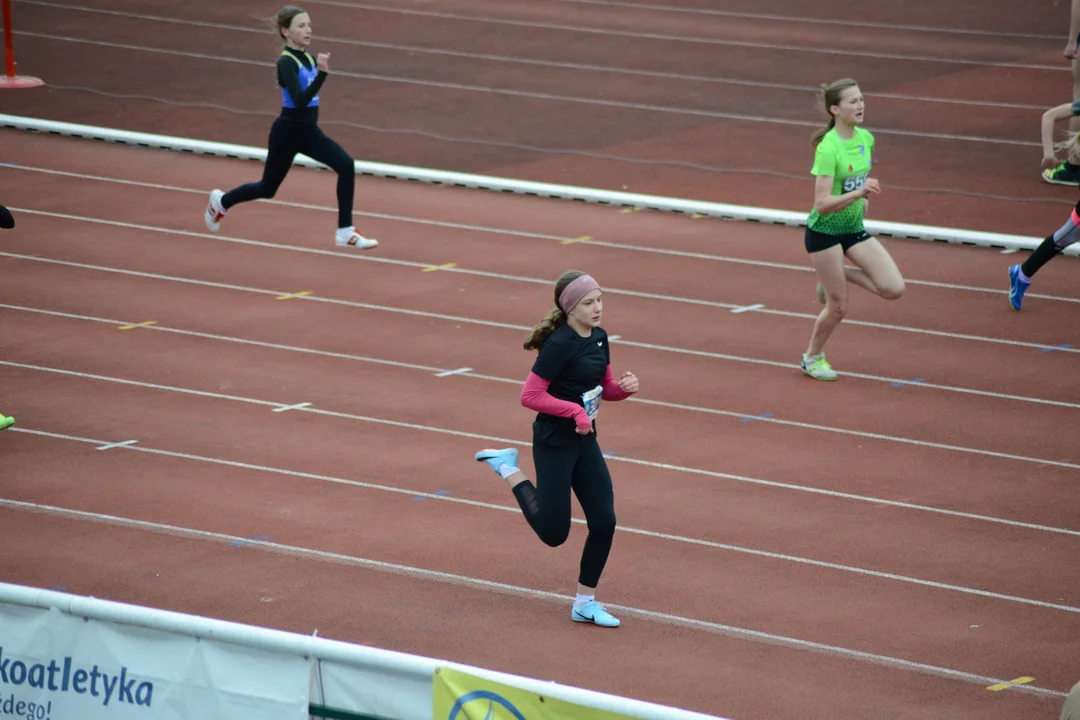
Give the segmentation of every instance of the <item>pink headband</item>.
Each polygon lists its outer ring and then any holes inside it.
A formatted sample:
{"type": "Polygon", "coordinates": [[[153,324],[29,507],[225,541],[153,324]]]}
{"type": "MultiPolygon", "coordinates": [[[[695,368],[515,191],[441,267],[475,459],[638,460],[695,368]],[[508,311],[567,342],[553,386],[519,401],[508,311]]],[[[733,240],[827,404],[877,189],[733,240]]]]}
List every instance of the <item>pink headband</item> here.
{"type": "Polygon", "coordinates": [[[565,314],[569,314],[573,309],[582,299],[586,295],[593,290],[599,289],[599,285],[590,275],[584,274],[573,280],[564,290],[561,294],[559,300],[560,307],[565,314]]]}

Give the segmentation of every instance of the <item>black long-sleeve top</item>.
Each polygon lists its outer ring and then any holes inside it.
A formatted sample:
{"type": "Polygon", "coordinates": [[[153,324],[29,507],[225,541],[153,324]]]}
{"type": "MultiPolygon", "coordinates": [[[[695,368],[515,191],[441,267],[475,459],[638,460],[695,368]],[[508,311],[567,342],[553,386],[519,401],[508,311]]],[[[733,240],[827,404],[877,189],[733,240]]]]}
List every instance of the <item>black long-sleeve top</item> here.
{"type": "Polygon", "coordinates": [[[279,86],[289,93],[295,108],[282,107],[281,116],[293,120],[317,123],[319,106],[308,105],[320,90],[328,74],[320,70],[315,78],[307,88],[302,88],[297,60],[307,69],[313,68],[307,53],[286,47],[284,52],[279,58],[277,64],[277,76],[279,86]]]}

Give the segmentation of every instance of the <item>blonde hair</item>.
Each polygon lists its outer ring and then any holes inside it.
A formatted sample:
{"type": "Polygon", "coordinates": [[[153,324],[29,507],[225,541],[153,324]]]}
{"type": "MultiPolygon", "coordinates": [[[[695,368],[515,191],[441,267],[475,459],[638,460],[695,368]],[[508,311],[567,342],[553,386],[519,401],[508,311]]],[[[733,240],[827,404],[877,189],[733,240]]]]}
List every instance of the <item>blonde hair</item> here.
{"type": "Polygon", "coordinates": [[[559,306],[559,299],[566,288],[572,281],[585,274],[577,270],[568,270],[557,279],[554,289],[554,308],[529,332],[523,345],[525,350],[538,350],[552,333],[568,320],[566,314],[559,306]]]}
{"type": "Polygon", "coordinates": [[[811,138],[811,147],[816,148],[826,134],[835,127],[835,116],[831,113],[830,108],[840,104],[842,93],[847,89],[859,86],[855,79],[843,78],[828,84],[822,83],[820,88],[819,100],[822,104],[822,108],[829,118],[827,125],[814,132],[811,138]]]}
{"type": "Polygon", "coordinates": [[[1080,132],[1069,131],[1067,134],[1067,139],[1063,141],[1054,144],[1055,151],[1067,151],[1069,162],[1080,158],[1080,132]]]}

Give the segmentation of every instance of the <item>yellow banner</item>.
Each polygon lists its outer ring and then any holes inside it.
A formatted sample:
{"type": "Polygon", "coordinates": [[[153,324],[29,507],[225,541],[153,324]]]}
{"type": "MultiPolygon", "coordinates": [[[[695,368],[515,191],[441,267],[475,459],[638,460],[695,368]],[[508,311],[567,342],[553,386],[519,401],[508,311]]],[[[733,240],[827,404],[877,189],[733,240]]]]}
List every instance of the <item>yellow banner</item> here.
{"type": "Polygon", "coordinates": [[[604,711],[519,689],[445,667],[439,667],[434,674],[433,697],[433,720],[628,720],[628,716],[604,711]]]}

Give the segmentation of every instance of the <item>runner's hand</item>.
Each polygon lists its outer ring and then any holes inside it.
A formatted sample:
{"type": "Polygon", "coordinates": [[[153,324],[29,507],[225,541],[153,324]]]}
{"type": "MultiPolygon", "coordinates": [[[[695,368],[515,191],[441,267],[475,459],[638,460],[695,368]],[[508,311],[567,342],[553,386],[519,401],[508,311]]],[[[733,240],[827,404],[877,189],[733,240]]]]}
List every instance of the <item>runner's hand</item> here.
{"type": "Polygon", "coordinates": [[[1053,169],[1057,167],[1060,163],[1057,157],[1053,155],[1048,155],[1043,157],[1042,164],[1042,169],[1053,169]]]}
{"type": "Polygon", "coordinates": [[[578,435],[589,435],[592,431],[592,421],[589,416],[583,408],[580,408],[574,418],[576,425],[575,429],[578,435]]]}
{"type": "Polygon", "coordinates": [[[625,392],[632,394],[637,393],[639,389],[639,382],[636,376],[628,371],[623,373],[623,374],[619,380],[619,387],[625,392]]]}
{"type": "Polygon", "coordinates": [[[874,178],[868,178],[862,187],[863,192],[862,197],[866,197],[871,194],[880,194],[881,190],[879,181],[874,178]]]}
{"type": "Polygon", "coordinates": [[[330,56],[330,53],[321,53],[317,55],[317,66],[318,70],[325,72],[329,71],[328,65],[330,56]]]}

